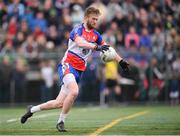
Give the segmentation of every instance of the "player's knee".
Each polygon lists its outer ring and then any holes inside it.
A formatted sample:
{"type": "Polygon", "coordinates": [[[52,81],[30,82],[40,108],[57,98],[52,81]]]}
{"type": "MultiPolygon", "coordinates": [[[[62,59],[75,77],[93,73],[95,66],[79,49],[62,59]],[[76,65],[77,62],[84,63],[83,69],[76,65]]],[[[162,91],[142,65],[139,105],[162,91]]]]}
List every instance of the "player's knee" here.
{"type": "Polygon", "coordinates": [[[56,100],[55,104],[54,102],[54,107],[57,108],[62,108],[63,104],[63,102],[60,102],[56,100]]]}
{"type": "Polygon", "coordinates": [[[76,90],[75,92],[75,90],[71,92],[71,94],[75,99],[78,95],[80,93],[76,90]]]}
{"type": "Polygon", "coordinates": [[[62,108],[63,107],[63,103],[61,102],[59,103],[58,104],[58,108],[62,108]]]}
{"type": "Polygon", "coordinates": [[[71,96],[73,96],[75,99],[77,97],[79,92],[78,89],[78,85],[75,83],[70,83],[69,85],[68,83],[68,88],[70,92],[71,96]]]}

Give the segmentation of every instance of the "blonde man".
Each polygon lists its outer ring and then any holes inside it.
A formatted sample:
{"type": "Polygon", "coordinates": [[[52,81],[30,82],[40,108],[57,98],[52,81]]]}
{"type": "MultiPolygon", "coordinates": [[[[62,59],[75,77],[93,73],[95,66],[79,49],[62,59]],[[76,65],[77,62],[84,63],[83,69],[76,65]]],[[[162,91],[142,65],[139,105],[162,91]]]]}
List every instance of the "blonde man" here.
{"type": "MultiPolygon", "coordinates": [[[[88,57],[90,56],[93,51],[104,51],[108,50],[109,46],[103,41],[101,35],[95,30],[98,20],[100,14],[99,10],[93,7],[88,7],[90,8],[87,8],[84,14],[84,22],[81,24],[77,26],[71,31],[68,44],[68,48],[61,62],[58,67],[58,72],[60,80],[61,89],[59,94],[55,100],[51,100],[45,103],[35,106],[29,106],[27,112],[23,115],[21,119],[21,123],[25,123],[29,117],[30,117],[36,112],[44,110],[57,109],[62,108],[56,127],[60,132],[66,132],[66,130],[64,126],[65,119],[77,96],[78,96],[79,90],[78,83],[80,79],[82,72],[85,71],[88,57]]],[[[126,72],[128,69],[128,64],[117,54],[116,58],[115,59],[126,72]]]]}

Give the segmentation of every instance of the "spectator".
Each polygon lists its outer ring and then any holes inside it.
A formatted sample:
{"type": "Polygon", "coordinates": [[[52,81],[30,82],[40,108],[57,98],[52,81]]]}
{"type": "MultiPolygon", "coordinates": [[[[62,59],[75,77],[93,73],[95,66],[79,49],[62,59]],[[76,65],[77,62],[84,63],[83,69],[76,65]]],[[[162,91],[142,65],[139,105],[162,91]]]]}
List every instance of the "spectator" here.
{"type": "Polygon", "coordinates": [[[154,20],[152,19],[156,17],[161,18],[161,16],[159,12],[157,11],[154,5],[150,5],[149,7],[149,11],[148,16],[149,20],[154,20]]]}
{"type": "Polygon", "coordinates": [[[176,24],[176,23],[172,15],[167,15],[166,19],[166,23],[165,26],[167,30],[172,30],[170,29],[175,28],[176,24]]]}
{"type": "Polygon", "coordinates": [[[17,34],[17,35],[14,40],[13,42],[14,44],[15,49],[18,50],[20,48],[21,48],[22,45],[25,40],[25,37],[23,32],[19,31],[17,34]]]}
{"type": "Polygon", "coordinates": [[[124,47],[124,37],[122,32],[120,31],[119,30],[116,34],[116,44],[114,44],[118,47],[116,48],[120,47],[124,47]]]}
{"type": "Polygon", "coordinates": [[[126,21],[126,19],[124,15],[120,12],[116,12],[116,13],[113,19],[112,20],[112,21],[117,23],[118,27],[118,29],[120,29],[123,33],[127,32],[126,24],[127,26],[126,21]]]}
{"type": "Polygon", "coordinates": [[[119,13],[123,15],[125,14],[123,9],[122,8],[119,4],[117,0],[112,0],[108,3],[107,8],[107,13],[111,13],[112,14],[108,14],[107,18],[107,22],[113,21],[112,20],[115,16],[115,15],[119,13]]]}
{"type": "Polygon", "coordinates": [[[142,30],[142,28],[147,28],[149,32],[152,32],[152,26],[149,22],[148,14],[146,10],[143,8],[142,7],[139,11],[138,23],[139,23],[137,26],[137,30],[140,34],[142,30]]]}
{"type": "Polygon", "coordinates": [[[68,8],[70,4],[70,1],[68,0],[56,0],[55,3],[55,7],[61,10],[61,9],[66,8],[68,8]]]}
{"type": "Polygon", "coordinates": [[[148,22],[148,15],[147,11],[143,8],[140,8],[139,11],[139,17],[138,17],[141,22],[145,21],[146,19],[148,22]]]}
{"type": "Polygon", "coordinates": [[[125,26],[124,33],[126,34],[132,25],[136,30],[135,26],[136,28],[137,24],[137,20],[133,12],[129,12],[131,13],[128,13],[127,17],[126,15],[124,22],[125,20],[124,24],[125,22],[124,28],[125,26]]]}
{"type": "Polygon", "coordinates": [[[174,28],[175,29],[171,29],[170,34],[172,38],[173,43],[175,50],[176,48],[178,52],[179,50],[180,51],[180,48],[179,49],[178,51],[178,46],[180,47],[180,35],[178,32],[178,30],[174,28]]]}
{"type": "Polygon", "coordinates": [[[148,32],[147,28],[143,28],[142,31],[142,33],[140,37],[140,47],[144,47],[144,48],[148,50],[146,51],[150,51],[152,47],[151,37],[150,36],[148,32]]]}
{"type": "Polygon", "coordinates": [[[47,41],[52,41],[55,45],[56,46],[60,46],[62,38],[63,37],[59,37],[63,34],[59,34],[57,30],[56,26],[52,25],[51,27],[50,25],[47,36],[47,41]]]}
{"type": "Polygon", "coordinates": [[[52,7],[53,9],[53,4],[52,0],[45,0],[44,3],[44,7],[43,5],[44,8],[45,16],[48,14],[51,9],[52,7]]]}
{"type": "Polygon", "coordinates": [[[69,31],[65,30],[64,33],[63,38],[61,39],[63,39],[61,43],[61,46],[62,48],[59,48],[62,50],[63,47],[65,49],[67,49],[67,42],[70,34],[69,31]]]}
{"type": "Polygon", "coordinates": [[[21,19],[24,14],[25,9],[24,5],[20,3],[20,0],[13,0],[13,3],[8,6],[8,16],[10,17],[14,16],[18,18],[19,19],[21,19]]]}
{"type": "Polygon", "coordinates": [[[53,99],[52,98],[53,92],[54,76],[54,70],[49,60],[47,60],[42,64],[41,71],[41,75],[44,82],[41,87],[41,102],[45,102],[45,101],[53,99]]]}
{"type": "Polygon", "coordinates": [[[35,28],[33,33],[32,33],[34,38],[37,39],[42,36],[46,34],[41,30],[42,29],[38,26],[36,27],[35,28]]]}
{"type": "Polygon", "coordinates": [[[175,55],[173,47],[173,44],[167,44],[165,48],[166,52],[166,56],[165,56],[169,64],[170,63],[171,64],[174,59],[175,55]]]}
{"type": "Polygon", "coordinates": [[[74,26],[79,24],[81,24],[79,23],[83,21],[84,13],[80,5],[74,5],[73,7],[73,11],[71,15],[72,25],[74,26]]]}
{"type": "Polygon", "coordinates": [[[36,17],[32,22],[31,26],[31,30],[34,31],[38,28],[41,30],[39,31],[45,32],[43,33],[47,32],[47,22],[45,18],[44,19],[44,15],[42,11],[40,11],[36,14],[36,17]]]}
{"type": "Polygon", "coordinates": [[[44,15],[46,20],[47,18],[48,26],[55,25],[57,28],[58,26],[58,24],[57,15],[59,18],[58,13],[53,4],[53,1],[51,0],[45,0],[44,5],[44,15]]]}
{"type": "Polygon", "coordinates": [[[0,79],[0,102],[5,103],[9,103],[10,101],[10,86],[12,79],[12,75],[13,69],[11,64],[10,59],[8,56],[4,56],[1,64],[0,65],[0,76],[1,74],[0,79]]]}
{"type": "Polygon", "coordinates": [[[39,7],[41,4],[39,0],[25,0],[25,2],[28,8],[30,8],[33,12],[35,14],[38,12],[39,8],[39,7]]]}
{"type": "Polygon", "coordinates": [[[27,24],[32,24],[32,22],[34,19],[34,15],[32,10],[28,7],[28,8],[25,9],[25,13],[21,21],[22,23],[23,20],[27,22],[29,23],[27,24]]]}
{"type": "Polygon", "coordinates": [[[25,93],[26,79],[25,74],[27,70],[28,66],[27,68],[27,63],[25,59],[21,58],[17,58],[15,66],[15,70],[13,72],[13,78],[15,86],[15,102],[21,103],[19,102],[24,102],[25,98],[25,93]]]}
{"type": "Polygon", "coordinates": [[[170,93],[169,95],[171,100],[171,104],[173,105],[177,105],[179,102],[180,85],[180,77],[179,79],[180,75],[180,56],[179,54],[173,63],[172,62],[173,75],[172,80],[170,82],[170,93]]]}
{"type": "Polygon", "coordinates": [[[37,44],[34,40],[33,36],[31,35],[30,34],[27,38],[27,40],[23,43],[22,48],[22,54],[23,54],[25,58],[30,59],[36,58],[38,54],[38,49],[37,44]]]}
{"type": "Polygon", "coordinates": [[[177,7],[176,4],[172,1],[174,0],[165,0],[165,2],[166,14],[168,14],[173,15],[176,11],[177,7]]]}
{"type": "Polygon", "coordinates": [[[25,38],[25,40],[27,36],[31,34],[31,32],[29,28],[28,24],[26,20],[22,20],[20,24],[20,31],[24,34],[25,38]]]}
{"type": "Polygon", "coordinates": [[[158,61],[154,56],[151,60],[150,66],[148,67],[146,71],[146,75],[148,83],[148,91],[149,99],[155,101],[157,101],[161,94],[164,93],[163,90],[165,86],[165,82],[164,80],[165,76],[164,76],[163,72],[161,72],[159,68],[158,61]]]}
{"type": "Polygon", "coordinates": [[[107,29],[105,33],[102,35],[104,40],[109,44],[114,46],[116,42],[116,39],[114,34],[113,33],[112,29],[108,28],[110,29],[107,29]]]}
{"type": "Polygon", "coordinates": [[[112,21],[110,25],[110,29],[112,30],[114,35],[117,34],[119,27],[118,29],[118,25],[117,22],[112,21]]]}
{"type": "Polygon", "coordinates": [[[6,12],[6,7],[3,1],[0,1],[0,28],[5,20],[5,16],[7,11],[6,12]]]}
{"type": "MultiPolygon", "coordinates": [[[[62,21],[61,21],[63,24],[63,26],[61,26],[66,28],[72,26],[72,22],[70,14],[70,9],[66,8],[65,8],[63,9],[62,10],[62,14],[63,12],[62,17],[62,21]]],[[[64,28],[64,30],[65,30],[65,29],[64,28]]]]}
{"type": "Polygon", "coordinates": [[[119,96],[121,93],[121,89],[119,85],[119,79],[120,79],[118,71],[118,66],[116,62],[112,61],[113,62],[109,62],[105,64],[105,81],[106,79],[105,84],[106,88],[104,88],[104,93],[106,97],[108,103],[110,103],[114,101],[115,100],[117,101],[119,96]]]}
{"type": "Polygon", "coordinates": [[[127,49],[130,48],[130,45],[135,45],[135,48],[139,48],[139,42],[140,38],[139,40],[140,37],[139,36],[136,32],[136,31],[135,27],[131,26],[129,29],[129,33],[127,33],[127,35],[125,37],[125,46],[127,49]]]}
{"type": "Polygon", "coordinates": [[[14,37],[16,35],[17,31],[17,21],[15,17],[12,17],[10,20],[8,27],[8,34],[12,35],[14,37]]]}
{"type": "Polygon", "coordinates": [[[46,51],[46,44],[47,40],[45,36],[44,35],[40,35],[36,40],[38,51],[38,53],[42,53],[46,51]]]}
{"type": "Polygon", "coordinates": [[[0,53],[2,56],[6,55],[15,56],[16,55],[16,51],[13,46],[13,42],[11,40],[7,40],[5,43],[5,44],[0,53]]]}
{"type": "Polygon", "coordinates": [[[165,38],[160,27],[156,27],[154,33],[151,38],[152,38],[152,43],[153,47],[152,45],[152,51],[153,53],[158,55],[160,58],[162,56],[163,50],[165,46],[165,38]]]}
{"type": "MultiPolygon", "coordinates": [[[[48,18],[47,16],[48,22],[48,27],[53,26],[53,25],[56,26],[57,29],[59,26],[59,20],[57,18],[58,14],[56,10],[57,9],[52,8],[49,12],[48,10],[48,18]]],[[[60,17],[60,19],[61,19],[61,18],[60,17]]]]}
{"type": "Polygon", "coordinates": [[[126,15],[128,15],[128,13],[135,13],[136,17],[138,13],[137,7],[133,4],[133,0],[125,0],[122,5],[123,10],[124,10],[126,15]]]}

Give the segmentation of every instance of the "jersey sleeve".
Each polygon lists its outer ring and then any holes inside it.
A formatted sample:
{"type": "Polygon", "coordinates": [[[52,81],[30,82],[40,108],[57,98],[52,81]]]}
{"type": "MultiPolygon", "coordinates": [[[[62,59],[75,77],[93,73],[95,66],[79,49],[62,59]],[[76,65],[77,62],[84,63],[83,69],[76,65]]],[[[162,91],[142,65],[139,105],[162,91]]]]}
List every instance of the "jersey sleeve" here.
{"type": "Polygon", "coordinates": [[[99,32],[95,31],[96,35],[97,33],[97,38],[96,43],[99,45],[104,45],[105,43],[103,39],[102,38],[102,37],[99,32]]]}
{"type": "Polygon", "coordinates": [[[70,33],[70,38],[73,42],[75,40],[76,36],[81,36],[82,34],[82,27],[78,26],[74,28],[70,33]]]}

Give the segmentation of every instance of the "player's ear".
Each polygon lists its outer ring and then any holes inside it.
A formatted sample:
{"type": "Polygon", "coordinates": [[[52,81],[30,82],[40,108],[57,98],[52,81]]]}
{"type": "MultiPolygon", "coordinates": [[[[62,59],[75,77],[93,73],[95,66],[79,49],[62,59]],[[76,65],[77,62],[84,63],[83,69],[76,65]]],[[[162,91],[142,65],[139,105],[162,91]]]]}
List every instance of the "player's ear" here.
{"type": "Polygon", "coordinates": [[[84,16],[84,20],[87,21],[88,20],[88,16],[84,16]]]}

